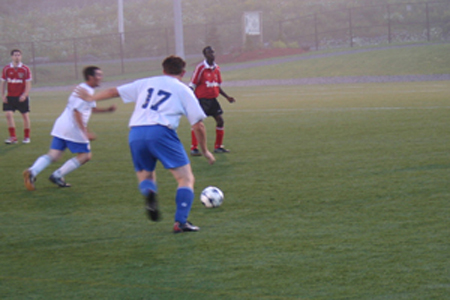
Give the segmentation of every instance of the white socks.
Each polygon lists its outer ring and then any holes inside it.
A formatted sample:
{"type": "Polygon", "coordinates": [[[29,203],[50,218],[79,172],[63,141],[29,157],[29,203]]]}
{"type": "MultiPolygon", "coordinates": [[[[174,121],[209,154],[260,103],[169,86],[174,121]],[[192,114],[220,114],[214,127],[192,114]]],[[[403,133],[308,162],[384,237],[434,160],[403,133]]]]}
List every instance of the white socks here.
{"type": "Polygon", "coordinates": [[[43,170],[49,165],[50,165],[52,161],[50,156],[46,154],[41,156],[40,156],[29,169],[33,176],[35,177],[43,170]]]}
{"type": "Polygon", "coordinates": [[[80,162],[78,161],[76,157],[73,157],[65,162],[59,169],[54,172],[53,173],[54,176],[58,178],[59,178],[63,177],[81,166],[80,162]]]}

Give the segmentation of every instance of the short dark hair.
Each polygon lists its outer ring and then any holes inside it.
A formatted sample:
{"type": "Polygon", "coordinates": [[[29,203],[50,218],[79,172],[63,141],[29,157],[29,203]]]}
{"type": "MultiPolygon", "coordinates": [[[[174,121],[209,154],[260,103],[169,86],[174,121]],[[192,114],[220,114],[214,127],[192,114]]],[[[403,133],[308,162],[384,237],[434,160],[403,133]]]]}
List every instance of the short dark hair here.
{"type": "Polygon", "coordinates": [[[21,50],[17,49],[13,49],[12,51],[11,49],[10,55],[13,56],[15,52],[20,52],[18,53],[22,54],[21,50]]]}
{"type": "Polygon", "coordinates": [[[179,75],[184,71],[186,64],[186,62],[180,57],[173,55],[171,55],[164,59],[162,63],[163,69],[166,74],[175,75],[179,75]]]}
{"type": "Polygon", "coordinates": [[[206,46],[202,51],[203,55],[205,56],[207,50],[209,50],[214,51],[212,47],[210,46],[206,46]]]}
{"type": "Polygon", "coordinates": [[[85,80],[88,81],[89,78],[87,77],[92,76],[94,77],[97,70],[100,70],[100,68],[96,66],[88,66],[83,69],[83,75],[85,80]]]}

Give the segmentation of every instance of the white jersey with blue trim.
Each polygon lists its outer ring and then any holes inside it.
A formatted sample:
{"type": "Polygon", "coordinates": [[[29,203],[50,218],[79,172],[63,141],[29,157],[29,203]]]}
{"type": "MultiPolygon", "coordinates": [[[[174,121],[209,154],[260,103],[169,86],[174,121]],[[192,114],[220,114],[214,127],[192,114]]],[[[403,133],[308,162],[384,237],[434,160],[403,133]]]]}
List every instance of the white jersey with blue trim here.
{"type": "Polygon", "coordinates": [[[117,87],[118,92],[124,103],[136,102],[135,109],[130,119],[129,124],[130,127],[151,125],[160,125],[168,127],[174,130],[178,128],[180,119],[182,115],[186,116],[191,126],[207,117],[206,116],[192,90],[178,79],[167,75],[162,75],[138,80],[128,84],[117,87]]]}
{"type": "MultiPolygon", "coordinates": [[[[81,115],[83,125],[84,125],[86,128],[92,112],[92,108],[96,108],[96,102],[87,102],[76,96],[74,92],[68,97],[68,101],[65,109],[55,122],[52,130],[51,135],[66,140],[79,143],[88,143],[89,139],[80,128],[78,124],[75,119],[74,110],[77,110],[81,115]]],[[[94,95],[94,89],[85,83],[81,83],[79,86],[87,90],[90,95],[94,95]]]]}

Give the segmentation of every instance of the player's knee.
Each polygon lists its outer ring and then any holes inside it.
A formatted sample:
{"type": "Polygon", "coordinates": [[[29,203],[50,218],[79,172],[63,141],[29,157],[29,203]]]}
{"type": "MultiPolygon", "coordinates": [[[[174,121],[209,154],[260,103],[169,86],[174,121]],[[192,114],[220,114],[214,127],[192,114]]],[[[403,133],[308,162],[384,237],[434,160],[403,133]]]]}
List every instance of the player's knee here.
{"type": "Polygon", "coordinates": [[[223,118],[219,118],[221,119],[216,119],[216,126],[219,127],[224,127],[224,122],[223,118]]]}
{"type": "Polygon", "coordinates": [[[91,160],[92,158],[92,152],[88,152],[90,153],[87,153],[86,158],[86,162],[91,160]]]}
{"type": "Polygon", "coordinates": [[[79,155],[78,156],[77,158],[80,163],[80,164],[84,164],[91,160],[92,158],[92,153],[90,152],[88,153],[83,153],[79,155]]]}

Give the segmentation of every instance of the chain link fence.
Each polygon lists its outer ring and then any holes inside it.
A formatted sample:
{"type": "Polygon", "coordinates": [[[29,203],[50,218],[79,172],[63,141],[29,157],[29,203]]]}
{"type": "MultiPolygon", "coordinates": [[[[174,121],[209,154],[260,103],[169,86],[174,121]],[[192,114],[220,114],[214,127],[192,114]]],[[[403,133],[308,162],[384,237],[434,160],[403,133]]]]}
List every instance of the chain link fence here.
{"type": "MultiPolygon", "coordinates": [[[[319,50],[323,49],[412,42],[441,42],[450,40],[450,0],[445,2],[409,3],[359,7],[328,11],[281,21],[269,19],[263,15],[263,35],[262,44],[259,39],[250,47],[300,47],[306,50],[319,50]]],[[[0,43],[0,59],[4,65],[10,61],[9,52],[16,47],[23,51],[23,61],[32,68],[35,84],[59,84],[81,78],[81,70],[83,66],[93,64],[101,66],[109,76],[131,73],[144,73],[150,70],[159,70],[161,58],[175,52],[174,32],[172,27],[163,27],[138,31],[126,32],[122,34],[109,34],[69,39],[6,43],[0,43]]],[[[213,45],[219,54],[238,53],[248,50],[249,45],[243,35],[243,26],[240,19],[234,22],[188,25],[184,25],[184,44],[186,56],[200,61],[202,48],[206,45],[213,45]]]]}

